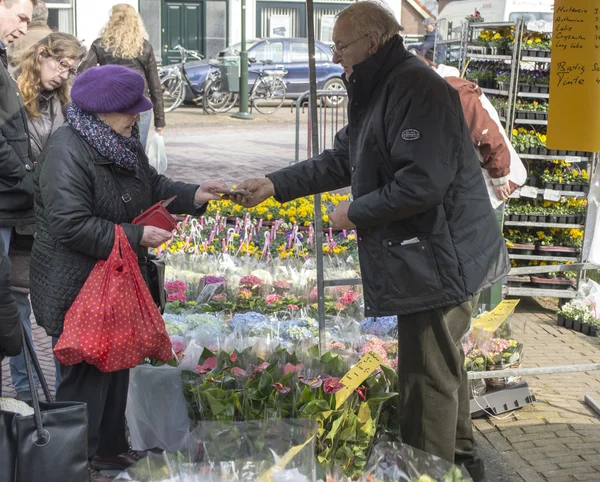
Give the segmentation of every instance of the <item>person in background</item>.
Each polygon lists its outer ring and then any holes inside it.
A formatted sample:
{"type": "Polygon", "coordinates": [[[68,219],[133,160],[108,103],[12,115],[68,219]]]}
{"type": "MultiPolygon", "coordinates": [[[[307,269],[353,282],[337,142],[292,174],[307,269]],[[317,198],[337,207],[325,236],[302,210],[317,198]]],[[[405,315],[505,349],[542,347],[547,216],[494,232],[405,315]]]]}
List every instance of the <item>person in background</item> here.
{"type": "MultiPolygon", "coordinates": [[[[21,61],[15,73],[26,111],[30,145],[34,162],[38,161],[51,136],[65,121],[64,109],[70,101],[71,80],[77,75],[77,67],[85,55],[86,49],[74,36],[63,33],[51,33],[36,43],[21,57],[21,61]]],[[[30,250],[23,246],[11,248],[11,258],[13,266],[12,285],[14,290],[28,294],[29,290],[29,278],[30,250]]],[[[56,388],[60,382],[61,377],[58,363],[55,359],[56,369],[56,388]]],[[[59,339],[53,338],[53,348],[59,339]]]]}
{"type": "Polygon", "coordinates": [[[526,169],[512,145],[508,139],[500,121],[498,114],[478,85],[468,80],[460,78],[460,73],[456,68],[442,64],[438,65],[426,59],[417,57],[432,68],[440,75],[458,92],[466,122],[469,128],[474,146],[479,157],[488,189],[491,203],[494,208],[500,208],[514,191],[525,183],[527,175],[526,169]]]}
{"type": "Polygon", "coordinates": [[[28,32],[26,36],[16,39],[8,48],[9,63],[12,67],[16,67],[20,63],[22,55],[32,46],[52,32],[47,23],[48,19],[48,9],[45,3],[40,0],[33,10],[31,21],[28,27],[28,32]]]}
{"type": "Polygon", "coordinates": [[[341,202],[329,216],[334,229],[356,229],[367,317],[398,316],[399,431],[404,442],[460,466],[464,465],[475,482],[484,481],[484,466],[477,454],[470,413],[468,381],[461,340],[468,331],[480,293],[504,277],[510,269],[508,252],[491,205],[457,92],[433,71],[405,50],[395,15],[379,2],[363,1],[352,3],[338,15],[333,31],[333,60],[344,68],[343,78],[349,93],[349,124],[337,133],[333,148],[305,161],[237,185],[250,193],[227,196],[246,207],[253,207],[272,196],[280,203],[313,194],[352,186],[352,202],[341,202]]]}
{"type": "MultiPolygon", "coordinates": [[[[33,209],[33,176],[34,164],[28,138],[27,117],[21,94],[8,70],[7,47],[16,40],[26,34],[36,0],[0,0],[0,159],[0,235],[4,249],[3,254],[7,253],[12,241],[23,227],[32,225],[35,221],[33,209]]],[[[12,381],[19,400],[32,401],[23,354],[10,359],[12,381]]],[[[31,330],[30,319],[31,309],[28,297],[25,293],[14,293],[23,327],[31,339],[31,330]]],[[[34,375],[36,383],[38,377],[34,375]]]]}
{"type": "MultiPolygon", "coordinates": [[[[115,224],[121,225],[133,250],[139,258],[142,275],[147,277],[148,248],[158,248],[172,237],[172,233],[155,227],[132,224],[133,219],[152,205],[173,196],[178,196],[168,207],[171,212],[198,216],[205,212],[207,201],[220,199],[212,190],[228,190],[221,182],[205,182],[201,186],[173,181],[152,168],[140,143],[138,126],[139,114],[153,107],[145,95],[145,82],[140,74],[123,66],[107,65],[90,69],[77,78],[71,91],[72,103],[68,106],[66,116],[67,122],[52,135],[41,157],[36,171],[35,186],[36,236],[33,245],[30,282],[32,303],[37,323],[44,328],[49,336],[57,337],[62,333],[64,318],[97,262],[108,258],[113,248],[115,224]]],[[[62,379],[56,394],[57,401],[78,401],[87,403],[89,417],[88,446],[92,482],[110,480],[98,470],[123,470],[137,461],[136,453],[130,453],[126,435],[125,412],[129,380],[129,369],[107,373],[83,362],[68,366],[61,364],[62,379]]]]}
{"type": "Polygon", "coordinates": [[[445,61],[446,53],[446,49],[444,45],[439,45],[436,51],[436,57],[433,59],[436,42],[443,39],[437,30],[436,21],[431,17],[424,20],[423,22],[425,33],[424,41],[420,44],[409,46],[410,50],[415,50],[422,56],[430,60],[434,60],[437,63],[442,63],[445,61]]]}
{"type": "MultiPolygon", "coordinates": [[[[101,37],[94,41],[87,57],[78,68],[81,73],[97,65],[113,64],[122,65],[137,71],[145,78],[146,96],[150,98],[153,104],[155,132],[161,136],[166,123],[162,93],[155,55],[152,46],[148,40],[148,36],[141,18],[132,6],[125,4],[119,4],[112,7],[109,20],[101,32],[101,37]]],[[[141,143],[146,148],[149,131],[152,118],[152,109],[141,113],[139,126],[141,143]]]]}
{"type": "MultiPolygon", "coordinates": [[[[13,357],[19,355],[21,351],[22,339],[22,331],[20,317],[18,307],[10,288],[10,279],[11,263],[5,251],[4,243],[2,237],[0,237],[0,380],[2,380],[2,361],[4,357],[13,357]]],[[[2,396],[2,386],[0,382],[0,396],[2,396]]]]}

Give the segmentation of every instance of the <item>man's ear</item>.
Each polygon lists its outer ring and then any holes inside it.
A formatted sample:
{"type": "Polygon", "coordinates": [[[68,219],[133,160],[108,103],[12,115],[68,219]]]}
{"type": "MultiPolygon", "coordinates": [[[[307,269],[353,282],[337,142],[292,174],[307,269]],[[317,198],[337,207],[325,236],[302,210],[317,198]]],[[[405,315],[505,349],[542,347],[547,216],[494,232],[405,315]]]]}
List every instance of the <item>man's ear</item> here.
{"type": "Polygon", "coordinates": [[[380,42],[381,38],[379,34],[374,32],[370,33],[369,33],[368,37],[369,41],[369,54],[371,55],[375,54],[378,50],[380,46],[380,42]]]}

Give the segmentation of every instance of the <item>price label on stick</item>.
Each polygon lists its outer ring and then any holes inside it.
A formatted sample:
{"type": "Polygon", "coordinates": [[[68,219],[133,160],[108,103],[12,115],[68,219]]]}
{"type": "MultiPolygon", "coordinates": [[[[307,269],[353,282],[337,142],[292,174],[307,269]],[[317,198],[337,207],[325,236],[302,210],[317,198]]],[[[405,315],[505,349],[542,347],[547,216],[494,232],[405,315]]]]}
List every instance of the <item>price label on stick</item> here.
{"type": "Polygon", "coordinates": [[[581,157],[575,156],[566,156],[565,158],[565,162],[570,163],[575,163],[582,162],[586,159],[581,157]]]}
{"type": "Polygon", "coordinates": [[[381,365],[382,361],[381,357],[372,351],[367,352],[351,370],[345,374],[340,381],[341,385],[342,383],[344,387],[335,393],[336,399],[336,410],[340,407],[348,397],[355,390],[381,365]]]}
{"type": "Polygon", "coordinates": [[[537,198],[539,192],[538,188],[536,188],[529,186],[522,186],[520,192],[520,196],[523,197],[533,198],[537,198]]]}
{"type": "Polygon", "coordinates": [[[546,189],[544,192],[543,196],[544,200],[557,202],[560,201],[562,195],[561,191],[546,189]]]}

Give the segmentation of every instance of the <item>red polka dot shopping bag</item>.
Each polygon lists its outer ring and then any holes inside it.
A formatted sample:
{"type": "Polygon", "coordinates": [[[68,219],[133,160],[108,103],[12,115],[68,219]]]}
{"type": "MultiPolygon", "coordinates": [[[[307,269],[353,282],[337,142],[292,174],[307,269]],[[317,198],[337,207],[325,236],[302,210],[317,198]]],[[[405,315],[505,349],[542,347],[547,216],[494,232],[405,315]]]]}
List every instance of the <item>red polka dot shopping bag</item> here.
{"type": "Polygon", "coordinates": [[[63,332],[54,350],[57,359],[65,365],[72,365],[84,361],[104,372],[110,372],[135,367],[145,357],[155,358],[165,362],[171,357],[171,344],[161,315],[153,300],[141,273],[136,255],[132,249],[122,227],[115,224],[115,237],[113,249],[108,259],[97,262],[73,304],[65,316],[63,332]]]}

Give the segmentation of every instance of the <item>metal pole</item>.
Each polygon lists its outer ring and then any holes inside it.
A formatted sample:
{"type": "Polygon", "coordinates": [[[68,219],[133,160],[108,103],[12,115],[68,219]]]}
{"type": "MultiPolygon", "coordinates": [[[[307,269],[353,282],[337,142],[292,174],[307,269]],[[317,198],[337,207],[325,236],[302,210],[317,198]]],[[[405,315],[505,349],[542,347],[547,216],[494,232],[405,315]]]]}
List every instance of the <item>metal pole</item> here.
{"type": "Polygon", "coordinates": [[[248,111],[248,56],[246,40],[246,0],[241,0],[241,38],[240,67],[240,80],[239,103],[239,111],[232,116],[241,119],[251,120],[253,117],[248,111]]]}
{"type": "Polygon", "coordinates": [[[556,366],[531,368],[509,369],[496,371],[474,372],[468,372],[468,379],[474,379],[504,378],[506,377],[536,375],[553,374],[564,373],[583,372],[596,371],[600,370],[600,364],[585,364],[583,365],[578,365],[556,366]]]}
{"type": "MultiPolygon", "coordinates": [[[[309,89],[310,93],[309,102],[309,113],[312,137],[312,150],[313,156],[317,155],[319,151],[319,132],[318,123],[315,49],[314,6],[313,0],[307,0],[306,4],[309,59],[309,89]]],[[[321,209],[321,195],[317,193],[314,197],[314,205],[316,244],[317,278],[318,310],[319,334],[319,347],[322,354],[326,347],[325,332],[324,287],[324,264],[322,247],[323,237],[322,212],[321,209]]]]}

